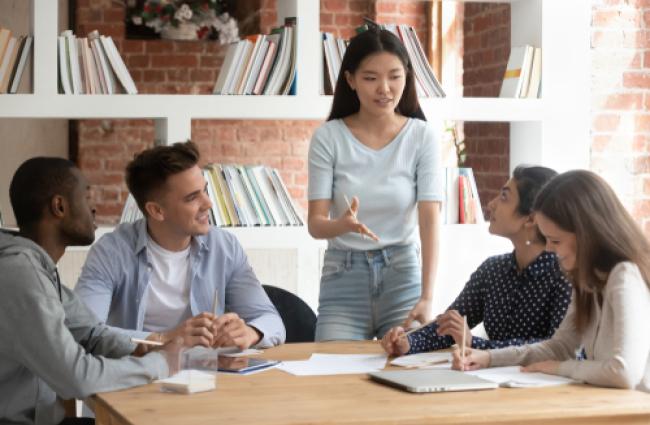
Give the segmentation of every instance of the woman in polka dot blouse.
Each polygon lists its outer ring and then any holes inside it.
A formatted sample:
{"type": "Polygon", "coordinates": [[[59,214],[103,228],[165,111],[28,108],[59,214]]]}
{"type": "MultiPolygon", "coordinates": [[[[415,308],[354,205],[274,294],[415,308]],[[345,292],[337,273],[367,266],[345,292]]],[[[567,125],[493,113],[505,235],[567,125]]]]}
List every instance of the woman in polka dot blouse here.
{"type": "Polygon", "coordinates": [[[571,299],[571,285],[561,271],[555,255],[544,250],[546,241],[535,225],[531,209],[536,195],[543,185],[558,173],[544,167],[520,167],[516,168],[511,179],[503,186],[498,197],[487,203],[490,219],[489,232],[510,239],[514,247],[514,252],[488,258],[471,276],[468,283],[446,312],[437,317],[435,322],[407,336],[402,326],[393,328],[382,338],[382,346],[389,355],[401,355],[447,348],[455,343],[482,349],[495,348],[532,343],[550,338],[563,319],[571,299]],[[470,329],[483,322],[489,339],[473,336],[470,329]],[[466,340],[462,341],[464,323],[463,316],[467,318],[466,340]]]}

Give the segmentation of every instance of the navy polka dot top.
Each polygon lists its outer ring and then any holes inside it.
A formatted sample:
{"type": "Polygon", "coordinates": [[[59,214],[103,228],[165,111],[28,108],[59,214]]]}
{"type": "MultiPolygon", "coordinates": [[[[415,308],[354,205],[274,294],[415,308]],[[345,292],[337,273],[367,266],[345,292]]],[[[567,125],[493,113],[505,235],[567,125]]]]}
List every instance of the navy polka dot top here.
{"type": "MultiPolygon", "coordinates": [[[[472,348],[489,349],[533,343],[550,338],[563,319],[571,299],[571,285],[560,269],[555,254],[544,252],[519,273],[514,252],[488,258],[471,276],[461,293],[449,308],[467,316],[467,322],[470,329],[483,322],[489,339],[472,336],[472,348]]],[[[452,336],[441,336],[436,333],[437,325],[434,323],[408,336],[411,347],[408,354],[447,348],[454,344],[452,336]]]]}

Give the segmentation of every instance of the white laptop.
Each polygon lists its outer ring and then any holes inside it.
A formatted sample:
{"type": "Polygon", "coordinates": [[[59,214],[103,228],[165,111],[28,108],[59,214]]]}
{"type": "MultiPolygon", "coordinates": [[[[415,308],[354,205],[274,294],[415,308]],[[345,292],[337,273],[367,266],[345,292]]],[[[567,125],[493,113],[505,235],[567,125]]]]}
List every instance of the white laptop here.
{"type": "Polygon", "coordinates": [[[418,370],[396,370],[373,372],[369,373],[370,377],[377,382],[402,389],[411,392],[421,393],[434,392],[463,391],[494,389],[498,387],[498,384],[481,378],[458,371],[450,370],[420,369],[418,370]]]}

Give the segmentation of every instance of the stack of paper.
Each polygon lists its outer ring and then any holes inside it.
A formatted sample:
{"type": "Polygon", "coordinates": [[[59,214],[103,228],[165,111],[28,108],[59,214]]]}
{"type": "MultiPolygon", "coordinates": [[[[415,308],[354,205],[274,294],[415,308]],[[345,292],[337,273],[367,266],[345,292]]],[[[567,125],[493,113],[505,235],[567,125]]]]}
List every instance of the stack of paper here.
{"type": "Polygon", "coordinates": [[[515,388],[522,387],[541,387],[563,385],[574,383],[576,382],[569,378],[541,373],[533,373],[521,372],[519,365],[510,367],[499,367],[483,369],[467,372],[465,372],[499,384],[499,386],[515,388]]]}
{"type": "Polygon", "coordinates": [[[197,370],[183,370],[169,378],[156,381],[156,383],[160,383],[162,391],[176,392],[186,394],[209,391],[216,389],[216,374],[197,370]]]}
{"type": "Polygon", "coordinates": [[[373,355],[353,354],[349,355],[339,354],[322,354],[314,353],[309,360],[301,361],[285,361],[278,368],[290,374],[301,376],[324,375],[351,374],[362,374],[380,370],[384,368],[387,357],[386,355],[373,355]]]}

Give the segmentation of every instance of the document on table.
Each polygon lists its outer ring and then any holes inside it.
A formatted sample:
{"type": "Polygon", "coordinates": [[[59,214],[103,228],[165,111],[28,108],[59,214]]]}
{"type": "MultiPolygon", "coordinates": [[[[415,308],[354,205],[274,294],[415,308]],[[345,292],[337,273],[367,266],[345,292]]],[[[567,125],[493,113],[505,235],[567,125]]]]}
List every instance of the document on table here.
{"type": "Polygon", "coordinates": [[[301,376],[324,375],[351,374],[363,374],[383,369],[385,365],[387,358],[385,354],[374,355],[356,354],[324,354],[314,353],[309,360],[299,361],[285,361],[277,368],[291,374],[301,376]]]}
{"type": "Polygon", "coordinates": [[[402,356],[394,359],[389,363],[392,365],[410,368],[450,368],[452,358],[452,354],[448,352],[428,352],[424,353],[420,353],[402,356]]]}
{"type": "Polygon", "coordinates": [[[493,382],[497,383],[502,387],[518,388],[554,386],[575,383],[577,381],[565,377],[541,373],[533,373],[521,372],[519,366],[514,366],[510,367],[499,367],[482,369],[465,372],[493,382]]]}

